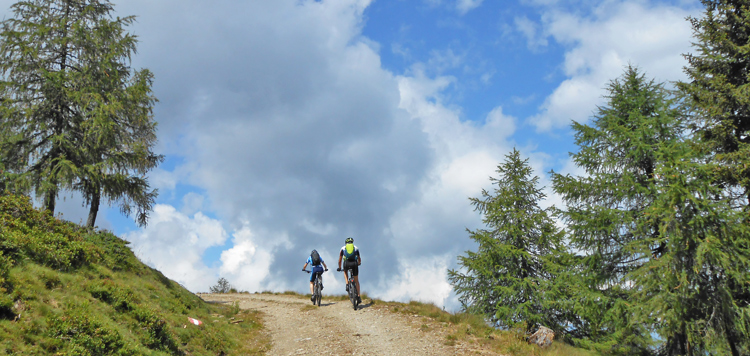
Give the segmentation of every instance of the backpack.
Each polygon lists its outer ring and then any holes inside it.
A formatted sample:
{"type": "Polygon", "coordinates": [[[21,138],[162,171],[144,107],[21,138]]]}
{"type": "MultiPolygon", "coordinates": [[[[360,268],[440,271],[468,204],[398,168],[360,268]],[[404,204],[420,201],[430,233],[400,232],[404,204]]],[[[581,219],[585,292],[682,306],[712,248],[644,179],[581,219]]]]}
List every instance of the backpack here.
{"type": "Polygon", "coordinates": [[[311,254],[312,264],[314,266],[320,265],[321,263],[321,259],[319,253],[315,250],[313,250],[311,254]]]}
{"type": "Polygon", "coordinates": [[[351,261],[355,260],[355,250],[356,252],[354,245],[350,243],[346,244],[344,249],[343,252],[344,256],[347,260],[351,261]]]}

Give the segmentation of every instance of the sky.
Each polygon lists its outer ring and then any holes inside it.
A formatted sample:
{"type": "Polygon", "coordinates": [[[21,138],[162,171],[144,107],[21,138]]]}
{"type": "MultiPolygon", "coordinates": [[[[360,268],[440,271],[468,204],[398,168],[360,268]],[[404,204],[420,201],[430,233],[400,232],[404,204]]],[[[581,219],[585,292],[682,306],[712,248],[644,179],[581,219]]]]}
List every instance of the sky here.
{"type": "MultiPolygon", "coordinates": [[[[345,238],[351,236],[361,251],[360,282],[367,295],[388,300],[421,300],[456,310],[461,307],[447,279],[447,270],[459,268],[456,257],[476,248],[466,231],[483,227],[482,218],[468,200],[492,188],[490,178],[514,147],[528,160],[548,196],[541,206],[561,205],[561,201],[549,188],[549,172],[581,174],[568,155],[576,150],[570,122],[587,123],[600,104],[608,82],[620,76],[628,63],[638,67],[658,82],[685,80],[683,55],[694,50],[688,16],[700,16],[703,9],[698,0],[408,0],[115,0],[115,16],[136,15],[137,21],[127,29],[139,37],[138,52],[132,59],[133,69],[147,68],[154,73],[155,119],[158,123],[157,153],[165,155],[165,162],[149,173],[149,182],[160,192],[147,227],[139,228],[115,207],[104,207],[96,224],[125,238],[140,259],[194,292],[207,291],[222,276],[241,291],[308,291],[307,274],[300,271],[312,249],[317,249],[332,271],[324,275],[327,293],[344,293],[343,276],[334,271],[345,238]]],[[[58,211],[71,221],[85,221],[87,210],[78,196],[63,194],[58,211]]],[[[0,16],[9,19],[11,0],[0,0],[0,16]]]]}

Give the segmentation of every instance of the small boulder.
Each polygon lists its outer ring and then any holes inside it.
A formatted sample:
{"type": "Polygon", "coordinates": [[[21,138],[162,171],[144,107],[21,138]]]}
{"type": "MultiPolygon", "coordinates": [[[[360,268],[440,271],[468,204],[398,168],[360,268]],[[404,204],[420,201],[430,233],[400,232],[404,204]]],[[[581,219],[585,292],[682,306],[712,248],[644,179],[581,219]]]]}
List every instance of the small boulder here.
{"type": "Polygon", "coordinates": [[[547,327],[541,326],[538,330],[529,337],[528,342],[532,344],[535,344],[543,348],[549,347],[551,345],[555,335],[553,331],[547,327]]]}

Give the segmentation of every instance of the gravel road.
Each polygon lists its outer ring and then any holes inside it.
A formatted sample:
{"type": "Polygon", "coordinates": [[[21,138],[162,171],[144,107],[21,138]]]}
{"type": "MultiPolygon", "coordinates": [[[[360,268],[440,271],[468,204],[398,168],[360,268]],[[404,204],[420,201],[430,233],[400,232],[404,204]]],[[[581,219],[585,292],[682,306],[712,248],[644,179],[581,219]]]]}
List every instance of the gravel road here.
{"type": "Polygon", "coordinates": [[[388,311],[369,300],[364,300],[359,310],[354,311],[350,302],[326,300],[325,295],[320,307],[314,307],[310,301],[296,296],[267,294],[200,294],[202,298],[209,302],[232,303],[238,301],[241,309],[255,309],[264,312],[264,325],[272,336],[273,345],[268,355],[453,355],[474,354],[470,351],[460,346],[444,346],[445,337],[438,327],[431,324],[423,317],[399,314],[388,311]]]}

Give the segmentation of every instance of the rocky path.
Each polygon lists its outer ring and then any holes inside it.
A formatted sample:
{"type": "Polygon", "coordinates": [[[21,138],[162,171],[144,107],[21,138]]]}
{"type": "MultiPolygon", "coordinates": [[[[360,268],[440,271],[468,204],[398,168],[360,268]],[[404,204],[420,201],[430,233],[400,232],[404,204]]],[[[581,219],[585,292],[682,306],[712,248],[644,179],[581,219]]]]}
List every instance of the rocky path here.
{"type": "Polygon", "coordinates": [[[297,296],[265,294],[202,294],[201,298],[210,302],[239,303],[240,308],[261,310],[265,315],[264,324],[272,335],[273,347],[268,355],[454,355],[471,353],[458,347],[444,346],[445,337],[439,332],[425,332],[419,328],[424,328],[420,317],[396,314],[372,304],[370,300],[364,300],[360,310],[354,311],[351,304],[347,301],[331,301],[324,298],[320,308],[313,306],[311,302],[297,296]]]}

